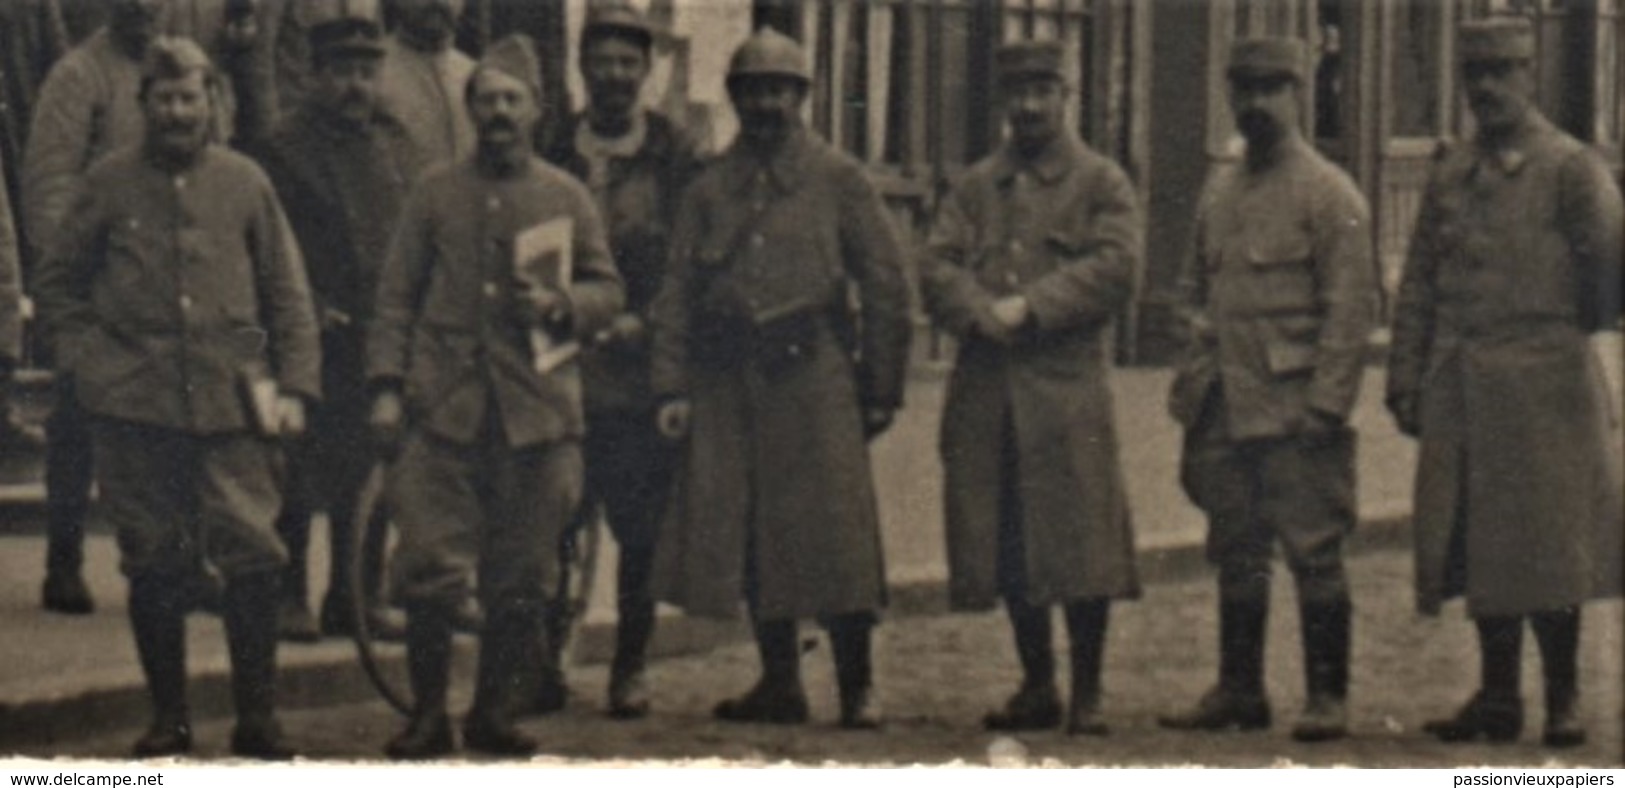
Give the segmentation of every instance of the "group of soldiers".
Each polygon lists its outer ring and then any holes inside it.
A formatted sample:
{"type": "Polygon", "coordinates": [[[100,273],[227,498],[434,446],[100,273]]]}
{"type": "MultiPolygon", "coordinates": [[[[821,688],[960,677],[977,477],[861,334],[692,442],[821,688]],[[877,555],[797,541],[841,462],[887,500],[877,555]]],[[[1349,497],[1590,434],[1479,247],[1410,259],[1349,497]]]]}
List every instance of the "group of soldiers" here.
{"type": "MultiPolygon", "coordinates": [[[[606,710],[624,719],[650,712],[645,663],[658,598],[698,615],[749,615],[760,654],[761,678],[713,711],[723,721],[793,724],[808,720],[797,621],[814,618],[830,633],[843,728],[881,726],[870,639],[887,592],[867,443],[888,429],[903,400],[911,327],[904,246],[864,168],[804,127],[811,69],[797,42],[764,28],[734,52],[726,79],[740,134],[709,160],[675,123],[638,103],[660,30],[628,5],[590,7],[578,47],[588,106],[551,139],[539,140],[541,69],[529,38],[506,37],[475,62],[452,48],[456,0],[398,2],[394,33],[348,5],[308,26],[310,69],[302,105],[237,152],[223,144],[230,79],[193,40],[160,35],[160,0],[114,0],[108,25],[57,64],[44,84],[24,166],[25,229],[36,254],[28,287],[60,386],[51,444],[89,443],[49,478],[55,500],[95,479],[129,579],[129,616],[155,714],[137,756],[188,752],[184,618],[210,605],[225,619],[237,716],[231,751],[260,759],[292,755],[274,715],[275,645],[363,627],[404,637],[415,707],[387,755],[420,760],[456,751],[447,698],[454,631],[480,633],[475,696],[460,733],[468,749],[519,756],[537,749],[515,720],[562,707],[560,550],[589,512],[602,511],[619,545],[617,635],[606,710]],[[335,573],[317,622],[305,605],[310,518],[318,509],[332,517],[335,573]],[[383,582],[383,524],[351,521],[360,487],[378,457],[388,460],[387,509],[399,536],[383,582]],[[348,583],[351,549],[364,550],[363,589],[348,583]]],[[[1465,23],[1457,44],[1475,136],[1440,148],[1397,303],[1387,403],[1403,431],[1422,440],[1416,511],[1418,602],[1425,612],[1463,594],[1480,633],[1483,687],[1457,714],[1426,726],[1442,741],[1516,738],[1524,727],[1518,663],[1524,617],[1542,648],[1548,746],[1583,743],[1576,660],[1581,603],[1618,590],[1621,525],[1617,419],[1598,357],[1619,361],[1621,199],[1604,164],[1532,108],[1533,33],[1522,21],[1465,23]]],[[[925,309],[958,346],[941,428],[950,591],[956,609],[1007,608],[1024,680],[986,728],[1106,735],[1101,673],[1111,602],[1140,594],[1109,384],[1109,328],[1133,295],[1145,221],[1129,178],[1069,128],[1062,48],[1050,41],[1006,44],[995,59],[1008,138],[945,196],[918,263],[925,309]],[[1060,700],[1051,607],[1061,606],[1070,639],[1070,698],[1060,700]]],[[[1262,677],[1272,549],[1279,541],[1297,584],[1308,699],[1291,735],[1307,742],[1345,737],[1352,612],[1340,545],[1355,522],[1353,409],[1382,303],[1367,205],[1354,183],[1301,136],[1298,110],[1311,63],[1301,41],[1271,38],[1238,42],[1227,69],[1230,106],[1246,148],[1206,183],[1180,299],[1189,341],[1169,401],[1186,434],[1180,480],[1210,521],[1208,555],[1218,567],[1219,680],[1193,707],[1159,721],[1178,730],[1260,729],[1272,723],[1262,677]]],[[[55,504],[46,607],[88,613],[73,540],[84,501],[55,504]]],[[[7,371],[19,356],[18,315],[0,321],[7,371]]],[[[16,303],[16,264],[0,267],[0,303],[16,303]]]]}

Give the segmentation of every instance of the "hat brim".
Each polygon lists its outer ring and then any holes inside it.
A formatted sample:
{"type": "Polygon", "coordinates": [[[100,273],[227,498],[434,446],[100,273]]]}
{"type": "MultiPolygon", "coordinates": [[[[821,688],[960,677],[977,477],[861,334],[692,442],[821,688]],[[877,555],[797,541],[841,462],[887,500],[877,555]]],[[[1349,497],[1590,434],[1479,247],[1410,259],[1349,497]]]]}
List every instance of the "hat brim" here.
{"type": "Polygon", "coordinates": [[[325,46],[317,51],[316,56],[327,59],[356,58],[373,59],[381,59],[385,54],[385,50],[381,45],[360,43],[347,43],[325,46]]]}
{"type": "Polygon", "coordinates": [[[1277,79],[1299,83],[1303,82],[1303,76],[1297,71],[1282,67],[1255,65],[1238,65],[1227,68],[1226,73],[1227,78],[1233,80],[1249,79],[1254,80],[1277,79]]]}
{"type": "Polygon", "coordinates": [[[1050,80],[1055,81],[1064,81],[1064,77],[1059,71],[1046,68],[1029,68],[1001,71],[997,77],[997,81],[1002,84],[1006,83],[1050,80]]]}
{"type": "Polygon", "coordinates": [[[587,38],[597,36],[619,36],[641,40],[645,46],[652,46],[657,38],[656,34],[652,29],[635,25],[611,22],[589,24],[582,30],[582,38],[587,38]]]}

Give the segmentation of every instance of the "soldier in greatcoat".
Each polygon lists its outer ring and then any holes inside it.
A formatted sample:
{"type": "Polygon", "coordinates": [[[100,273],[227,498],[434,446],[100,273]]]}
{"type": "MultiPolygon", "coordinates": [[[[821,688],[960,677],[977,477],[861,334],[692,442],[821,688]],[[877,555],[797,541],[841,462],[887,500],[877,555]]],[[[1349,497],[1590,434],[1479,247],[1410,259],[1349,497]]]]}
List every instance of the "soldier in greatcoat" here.
{"type": "Polygon", "coordinates": [[[744,597],[749,607],[762,660],[762,678],[746,695],[717,705],[715,716],[730,721],[804,722],[809,712],[800,677],[796,619],[819,617],[829,629],[835,657],[844,727],[873,727],[881,722],[871,686],[870,632],[886,593],[876,504],[865,440],[888,426],[901,398],[909,331],[901,246],[878,193],[857,163],[833,150],[804,128],[799,113],[811,83],[804,55],[794,40],[767,29],[749,38],[732,57],[727,86],[741,121],[740,137],[691,186],[680,207],[666,279],[653,307],[653,381],[663,433],[688,436],[676,492],[656,550],[656,596],[702,615],[733,616],[744,597]]]}
{"type": "Polygon", "coordinates": [[[1342,540],[1355,524],[1355,435],[1346,422],[1360,390],[1370,332],[1375,326],[1380,296],[1366,201],[1348,175],[1322,157],[1300,132],[1298,107],[1308,68],[1302,41],[1275,38],[1238,41],[1228,63],[1229,101],[1246,147],[1241,161],[1221,164],[1208,180],[1199,204],[1194,249],[1180,278],[1181,300],[1191,340],[1170,394],[1170,412],[1186,428],[1180,477],[1190,499],[1209,517],[1208,557],[1219,566],[1219,682],[1193,709],[1160,719],[1164,726],[1179,729],[1265,728],[1272,722],[1262,675],[1273,544],[1279,541],[1296,584],[1307,693],[1305,707],[1291,734],[1298,740],[1317,741],[1344,737],[1352,606],[1342,558],[1342,540]]]}
{"type": "Polygon", "coordinates": [[[1601,158],[1543,118],[1532,103],[1534,35],[1526,21],[1464,23],[1457,37],[1463,87],[1478,130],[1471,140],[1442,145],[1427,188],[1396,305],[1387,402],[1401,430],[1420,439],[1414,510],[1418,607],[1435,615],[1445,600],[1462,595],[1477,627],[1482,670],[1480,691],[1452,718],[1429,722],[1425,730],[1445,741],[1516,739],[1524,720],[1519,684],[1523,621],[1529,619],[1542,657],[1546,696],[1545,744],[1570,747],[1584,742],[1577,668],[1580,606],[1589,599],[1619,593],[1622,546],[1621,476],[1617,432],[1622,208],[1620,194],[1601,158]],[[1610,393],[1600,370],[1610,366],[1616,388],[1610,393]]]}
{"type": "Polygon", "coordinates": [[[368,404],[362,351],[384,256],[408,190],[422,168],[421,157],[402,126],[378,105],[377,86],[382,34],[376,21],[365,16],[337,16],[315,23],[308,32],[313,59],[312,85],[304,100],[254,152],[276,186],[302,248],[322,330],[324,402],[312,416],[312,432],[291,454],[289,491],[277,526],[291,553],[280,626],[284,639],[300,641],[353,633],[354,592],[374,598],[368,605],[368,631],[376,637],[399,639],[402,627],[397,614],[376,602],[384,533],[381,523],[353,523],[352,517],[373,459],[367,424],[368,404]],[[330,572],[318,627],[307,603],[307,561],[311,518],[318,508],[328,512],[330,572]],[[365,549],[363,589],[350,588],[352,545],[365,549]]]}
{"type": "Polygon", "coordinates": [[[408,609],[407,649],[415,706],[408,728],[387,745],[393,759],[444,756],[456,747],[446,709],[454,617],[475,590],[485,613],[473,706],[462,728],[469,749],[519,756],[538,746],[514,726],[536,644],[547,653],[543,624],[558,575],[557,544],[578,507],[583,484],[581,375],[570,344],[606,328],[625,298],[592,197],[578,181],[532,154],[532,134],[542,109],[539,64],[529,39],[518,35],[493,45],[468,82],[468,109],[480,136],[474,155],[431,168],[409,195],[384,266],[367,345],[368,385],[376,392],[370,420],[385,447],[403,442],[388,491],[401,539],[392,563],[397,595],[408,609]]]}
{"type": "MultiPolygon", "coordinates": [[[[656,30],[644,15],[627,5],[612,3],[591,8],[581,34],[580,67],[590,100],[585,110],[572,119],[545,157],[579,177],[591,190],[606,221],[612,252],[627,289],[627,310],[593,341],[582,361],[588,429],[584,445],[588,481],[584,519],[601,509],[618,545],[616,642],[608,690],[608,711],[617,718],[639,718],[648,712],[649,698],[644,676],[645,656],[655,625],[655,603],[650,585],[659,521],[676,462],[674,446],[657,432],[649,376],[648,314],[664,273],[671,233],[682,192],[698,171],[695,145],[667,116],[640,106],[639,93],[651,69],[656,30]]],[[[561,686],[543,698],[551,706],[563,700],[561,686]]]]}
{"type": "Polygon", "coordinates": [[[1056,727],[1062,718],[1051,633],[1051,605],[1062,605],[1071,638],[1072,693],[1066,728],[1072,733],[1103,734],[1108,731],[1099,714],[1101,668],[1110,599],[1138,595],[1131,522],[1119,460],[1108,374],[1109,326],[1133,293],[1134,272],[1142,241],[1142,222],[1134,189],[1120,167],[1082,142],[1066,125],[1062,49],[1054,42],[1020,42],[998,51],[996,61],[1012,137],[1001,149],[972,168],[944,204],[931,235],[923,288],[932,315],[961,343],[940,428],[952,602],[961,609],[987,608],[1001,597],[1010,616],[1024,682],[1002,710],[986,715],[989,729],[1015,730],[1056,727]]]}
{"type": "Polygon", "coordinates": [[[203,50],[187,39],[159,38],[148,49],[137,90],[147,126],[142,144],[118,149],[90,169],[35,283],[44,326],[59,368],[76,379],[74,393],[91,422],[100,508],[117,532],[123,571],[129,581],[129,614],[154,711],[153,724],[134,746],[138,757],[179,754],[191,748],[185,684],[185,615],[219,579],[238,722],[230,746],[239,756],[288,757],[274,714],[276,614],[285,551],[272,525],[280,505],[280,449],[272,438],[302,432],[307,405],[320,394],[319,339],[301,256],[270,181],[251,160],[208,141],[215,72],[203,50]]]}

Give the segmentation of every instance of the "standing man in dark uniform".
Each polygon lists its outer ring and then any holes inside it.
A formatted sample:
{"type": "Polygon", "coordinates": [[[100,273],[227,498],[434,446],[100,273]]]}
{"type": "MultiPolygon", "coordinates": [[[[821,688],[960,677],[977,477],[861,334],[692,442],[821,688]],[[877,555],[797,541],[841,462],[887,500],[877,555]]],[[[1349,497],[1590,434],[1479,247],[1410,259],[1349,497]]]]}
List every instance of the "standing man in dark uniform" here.
{"type": "Polygon", "coordinates": [[[493,45],[470,79],[467,104],[480,138],[474,155],[433,167],[411,192],[386,262],[367,346],[368,379],[376,394],[370,421],[387,449],[409,428],[391,479],[390,498],[401,540],[393,561],[397,595],[408,608],[408,660],[416,706],[409,727],[387,745],[391,758],[416,759],[445,755],[456,747],[446,710],[453,617],[475,588],[485,613],[474,703],[462,730],[467,747],[496,754],[524,755],[538,746],[513,726],[526,687],[524,662],[545,639],[543,623],[558,574],[558,545],[580,502],[584,474],[580,444],[585,431],[579,365],[558,347],[607,328],[625,298],[592,197],[575,179],[532,155],[532,133],[541,113],[539,65],[529,39],[518,35],[493,45]],[[571,259],[573,273],[533,283],[527,273],[539,260],[571,259]],[[560,359],[549,371],[539,361],[560,359]]]}
{"type": "Polygon", "coordinates": [[[1000,49],[995,61],[1012,138],[1000,151],[972,167],[942,208],[931,237],[923,287],[933,316],[961,341],[941,423],[952,598],[957,608],[983,609],[1004,598],[1025,678],[1003,711],[987,715],[987,727],[1002,730],[1052,728],[1061,722],[1051,630],[1051,605],[1062,604],[1071,638],[1072,695],[1066,726],[1070,733],[1105,735],[1108,726],[1100,719],[1100,678],[1110,599],[1138,596],[1132,529],[1119,461],[1109,380],[1107,328],[1132,295],[1136,263],[1142,244],[1142,223],[1133,186],[1119,166],[1087,147],[1067,125],[1061,46],[1054,42],[1019,42],[1000,49]]]}
{"type": "Polygon", "coordinates": [[[1577,659],[1582,603],[1619,592],[1622,546],[1621,476],[1618,443],[1622,234],[1622,198],[1601,158],[1548,122],[1533,105],[1534,34],[1526,21],[1464,23],[1458,37],[1463,87],[1478,130],[1474,139],[1442,146],[1425,196],[1396,305],[1387,402],[1403,433],[1420,438],[1415,504],[1418,607],[1435,615],[1444,601],[1463,594],[1478,630],[1482,688],[1453,718],[1426,723],[1425,730],[1444,741],[1516,739],[1525,719],[1519,685],[1524,619],[1529,619],[1541,652],[1546,696],[1544,743],[1555,748],[1583,744],[1577,659]],[[1603,383],[1602,367],[1612,372],[1613,392],[1603,383]]]}
{"type": "Polygon", "coordinates": [[[239,756],[288,757],[274,716],[276,612],[285,551],[273,528],[279,506],[279,449],[272,439],[303,432],[306,405],[320,394],[319,339],[300,253],[269,179],[250,160],[208,141],[215,71],[203,51],[190,40],[162,38],[153,43],[142,67],[139,96],[148,128],[142,144],[120,149],[92,168],[40,272],[37,291],[43,322],[58,363],[75,378],[78,400],[91,417],[101,507],[116,529],[129,590],[129,613],[155,713],[153,725],[134,747],[138,757],[184,753],[192,745],[185,694],[185,617],[202,577],[224,579],[223,608],[238,723],[230,746],[239,756]]]}
{"type": "Polygon", "coordinates": [[[799,114],[811,83],[804,55],[795,41],[767,28],[748,39],[732,56],[727,87],[742,124],[738,140],[689,189],[679,214],[671,264],[654,307],[653,377],[662,432],[689,438],[676,500],[657,547],[656,595],[700,615],[735,616],[742,596],[750,608],[763,668],[761,681],[743,697],[718,704],[714,715],[728,721],[801,723],[809,709],[800,678],[797,619],[818,617],[829,629],[840,689],[841,725],[860,728],[880,725],[879,708],[871,689],[870,632],[885,595],[883,560],[866,440],[887,428],[901,401],[910,330],[900,244],[879,195],[859,164],[833,150],[804,128],[799,114]]]}
{"type": "Polygon", "coordinates": [[[1300,132],[1299,104],[1307,73],[1306,48],[1294,39],[1252,39],[1235,44],[1228,70],[1231,109],[1247,146],[1241,162],[1222,164],[1210,178],[1198,208],[1195,248],[1180,281],[1191,345],[1171,391],[1170,411],[1186,429],[1181,475],[1186,492],[1209,517],[1208,556],[1219,567],[1219,683],[1190,711],[1161,719],[1163,726],[1179,729],[1265,728],[1272,722],[1262,678],[1273,542],[1279,540],[1296,582],[1307,688],[1307,704],[1292,733],[1300,741],[1318,741],[1345,736],[1351,606],[1342,557],[1342,540],[1355,524],[1354,434],[1345,422],[1359,394],[1369,336],[1375,325],[1380,297],[1366,202],[1350,177],[1320,156],[1300,132]]]}
{"type": "Polygon", "coordinates": [[[608,712],[618,718],[645,716],[650,704],[644,678],[645,656],[655,623],[655,604],[650,585],[656,537],[675,458],[672,445],[659,434],[654,423],[654,401],[649,383],[648,310],[660,286],[681,192],[698,169],[693,146],[681,130],[661,114],[639,107],[639,92],[650,71],[655,32],[643,15],[627,5],[609,4],[590,9],[581,34],[580,66],[590,100],[585,112],[573,119],[546,157],[587,183],[607,223],[611,248],[627,289],[627,310],[596,338],[582,362],[588,425],[584,448],[587,468],[586,519],[601,505],[620,549],[617,585],[618,628],[608,691],[608,712]]]}
{"type": "MultiPolygon", "coordinates": [[[[313,414],[311,435],[297,447],[292,459],[289,487],[278,528],[291,553],[279,626],[284,639],[303,640],[353,632],[353,593],[377,594],[384,524],[356,524],[351,519],[373,458],[368,429],[363,348],[384,255],[408,189],[420,169],[419,155],[402,127],[380,108],[376,93],[382,34],[374,19],[339,15],[310,27],[313,83],[304,104],[286,119],[257,154],[277,188],[303,250],[323,335],[323,406],[313,414]],[[331,567],[319,630],[307,604],[307,558],[311,518],[316,509],[326,510],[330,523],[331,567]],[[351,546],[362,541],[368,557],[365,589],[350,589],[351,546]]],[[[401,637],[402,625],[380,605],[369,616],[369,631],[380,637],[401,637]]]]}

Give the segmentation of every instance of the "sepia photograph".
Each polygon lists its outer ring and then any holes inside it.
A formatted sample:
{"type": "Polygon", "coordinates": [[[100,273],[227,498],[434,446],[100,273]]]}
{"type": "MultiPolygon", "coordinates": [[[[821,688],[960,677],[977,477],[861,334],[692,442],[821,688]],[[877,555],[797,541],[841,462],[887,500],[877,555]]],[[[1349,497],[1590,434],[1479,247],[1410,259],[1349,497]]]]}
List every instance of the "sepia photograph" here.
{"type": "Polygon", "coordinates": [[[0,768],[17,785],[157,784],[201,767],[290,765],[335,783],[334,766],[948,768],[1281,768],[1438,769],[1435,785],[1471,769],[1559,769],[1588,786],[1625,767],[1625,0],[0,0],[0,768]]]}

